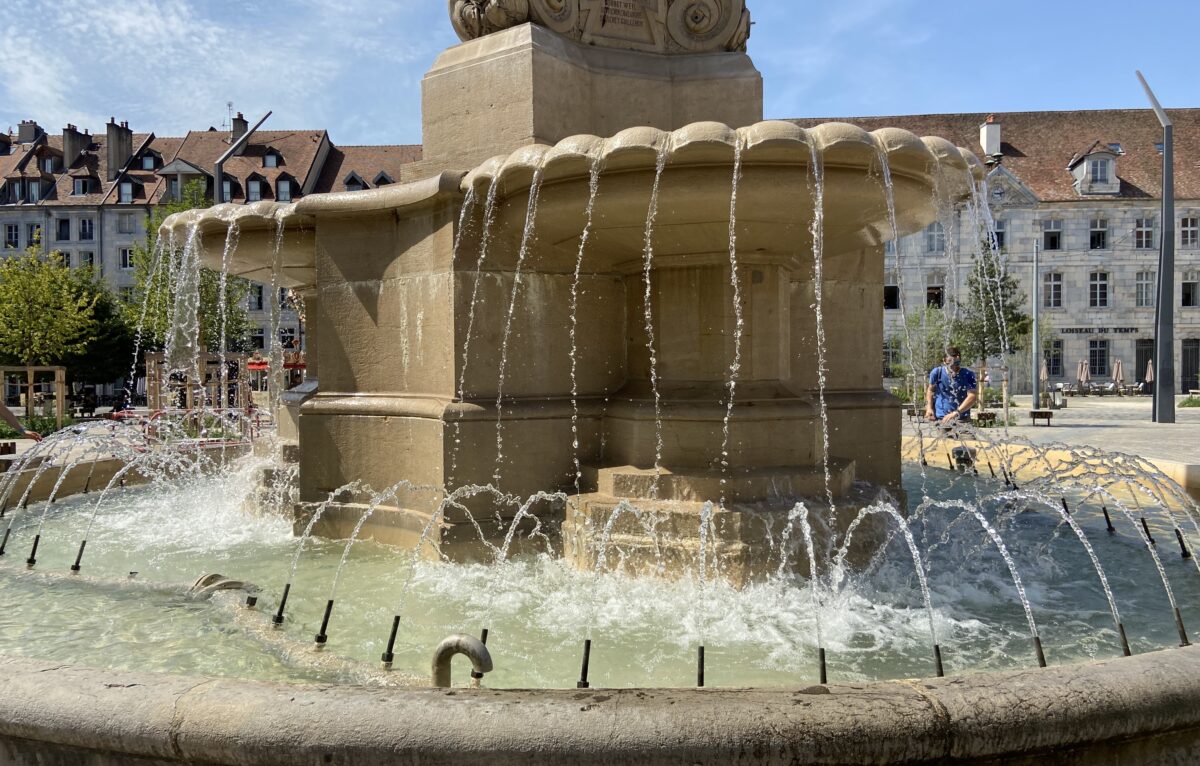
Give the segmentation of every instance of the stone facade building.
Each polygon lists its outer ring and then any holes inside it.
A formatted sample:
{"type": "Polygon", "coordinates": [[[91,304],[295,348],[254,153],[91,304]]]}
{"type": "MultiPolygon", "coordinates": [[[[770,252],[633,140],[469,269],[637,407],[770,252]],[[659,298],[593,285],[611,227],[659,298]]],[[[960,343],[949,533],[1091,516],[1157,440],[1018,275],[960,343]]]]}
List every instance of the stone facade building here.
{"type": "MultiPolygon", "coordinates": [[[[160,137],[152,133],[135,133],[126,123],[110,120],[104,131],[93,134],[69,124],[58,134],[49,134],[34,120],[22,122],[15,133],[0,132],[0,255],[17,253],[34,244],[60,253],[71,267],[92,266],[123,299],[134,300],[134,248],[145,241],[147,223],[154,206],[175,199],[190,181],[203,180],[210,200],[214,197],[215,163],[250,127],[239,113],[228,131],[191,131],[182,137],[160,137]]],[[[400,166],[421,159],[420,146],[336,147],[325,130],[261,130],[253,132],[244,147],[224,164],[221,198],[238,205],[263,200],[290,201],[309,194],[374,188],[400,179],[400,166]]],[[[252,346],[269,348],[270,298],[264,285],[253,285],[248,300],[252,346]]],[[[283,341],[302,340],[298,317],[289,309],[283,313],[280,330],[283,341]]]]}
{"type": "MultiPolygon", "coordinates": [[[[1142,381],[1152,358],[1161,220],[1162,130],[1150,109],[1081,111],[835,118],[867,128],[900,127],[919,135],[941,136],[975,152],[990,167],[985,190],[997,241],[1009,272],[1019,280],[1030,312],[1035,244],[1041,249],[1040,268],[1042,338],[1049,341],[1050,384],[1075,381],[1080,361],[1086,359],[1092,379],[1110,379],[1116,360],[1123,360],[1125,382],[1142,381]]],[[[889,248],[884,314],[887,337],[895,342],[903,332],[903,313],[924,305],[942,306],[952,315],[968,301],[966,281],[980,249],[971,210],[962,204],[924,231],[889,248]]],[[[1174,123],[1176,190],[1175,354],[1176,391],[1200,389],[1200,109],[1179,109],[1168,112],[1174,123]]],[[[1012,380],[1016,391],[1029,391],[1029,354],[1021,353],[1013,361],[1012,380]]],[[[795,120],[806,126],[828,119],[795,120]]]]}

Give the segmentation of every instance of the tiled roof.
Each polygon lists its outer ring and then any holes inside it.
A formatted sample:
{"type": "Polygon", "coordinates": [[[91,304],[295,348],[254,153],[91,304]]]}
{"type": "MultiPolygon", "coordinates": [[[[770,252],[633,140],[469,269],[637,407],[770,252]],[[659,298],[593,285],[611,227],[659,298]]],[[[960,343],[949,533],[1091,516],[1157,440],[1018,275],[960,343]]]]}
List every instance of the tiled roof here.
{"type": "MultiPolygon", "coordinates": [[[[42,198],[41,205],[64,206],[93,206],[116,201],[115,189],[119,180],[108,180],[107,134],[91,135],[92,141],[64,172],[57,176],[52,190],[42,198]],[[89,194],[77,195],[73,194],[75,178],[89,177],[93,179],[93,187],[89,194]]],[[[161,152],[160,144],[181,139],[159,139],[152,134],[134,133],[132,142],[135,155],[143,148],[151,145],[161,152]]],[[[148,186],[135,190],[134,204],[147,204],[148,194],[157,191],[159,179],[138,177],[133,179],[148,186]]],[[[57,138],[61,145],[61,135],[57,138]]]]}
{"type": "MultiPolygon", "coordinates": [[[[1002,165],[1015,175],[1042,201],[1076,201],[1096,198],[1076,192],[1068,164],[1079,157],[1081,148],[1090,153],[1097,145],[1105,151],[1109,143],[1119,143],[1125,152],[1116,159],[1116,174],[1121,181],[1119,199],[1153,199],[1161,197],[1162,156],[1155,147],[1162,142],[1163,131],[1152,110],[1135,110],[1098,110],[991,113],[1001,128],[1002,165]]],[[[896,126],[921,136],[939,136],[981,155],[978,130],[990,113],[905,116],[804,118],[789,120],[804,127],[830,121],[850,122],[867,130],[896,126]]],[[[1168,114],[1174,124],[1175,188],[1177,199],[1200,199],[1200,109],[1168,109],[1168,114]]]]}
{"type": "MultiPolygon", "coordinates": [[[[227,160],[222,171],[234,181],[232,202],[245,202],[245,181],[255,172],[270,184],[270,189],[263,189],[263,198],[269,198],[277,180],[284,175],[295,179],[298,185],[293,193],[298,193],[314,169],[322,143],[328,139],[325,130],[259,131],[254,133],[241,154],[227,160]],[[277,168],[263,167],[264,157],[268,150],[273,150],[282,157],[277,168]]],[[[163,153],[165,163],[178,158],[204,169],[213,169],[217,160],[230,148],[230,135],[227,131],[190,131],[174,156],[163,153]]]]}
{"type": "Polygon", "coordinates": [[[15,178],[21,178],[24,162],[35,148],[35,144],[18,144],[14,142],[10,154],[0,157],[0,179],[15,178]]]}
{"type": "Polygon", "coordinates": [[[346,191],[345,181],[352,173],[361,178],[365,188],[374,188],[376,179],[381,172],[385,173],[395,182],[401,181],[401,167],[421,160],[423,155],[422,145],[392,145],[388,146],[350,146],[336,147],[330,152],[316,188],[317,193],[346,191]]]}
{"type": "MultiPolygon", "coordinates": [[[[132,134],[133,161],[123,177],[109,181],[107,131],[90,136],[91,143],[70,164],[55,175],[44,174],[31,155],[47,153],[62,157],[63,135],[47,133],[39,144],[20,144],[10,135],[11,152],[0,157],[0,178],[41,177],[52,185],[39,204],[55,206],[89,206],[117,204],[119,180],[134,181],[133,205],[158,204],[169,188],[169,178],[156,171],[141,170],[140,156],[151,151],[160,157],[158,169],[179,160],[208,175],[217,161],[231,146],[229,132],[211,130],[190,132],[184,137],[158,137],[151,133],[132,134]],[[89,194],[74,195],[75,180],[82,178],[94,179],[89,194]]],[[[401,167],[422,159],[421,145],[333,147],[325,130],[298,130],[294,131],[256,131],[239,155],[226,160],[224,172],[233,183],[233,203],[246,202],[246,182],[252,177],[263,181],[262,197],[271,199],[281,176],[295,179],[294,195],[299,195],[308,183],[316,192],[343,191],[345,177],[355,172],[368,188],[382,172],[395,181],[401,181],[401,167]],[[264,156],[271,151],[280,157],[278,167],[264,167],[264,156]],[[321,166],[323,146],[328,148],[321,166]]]]}

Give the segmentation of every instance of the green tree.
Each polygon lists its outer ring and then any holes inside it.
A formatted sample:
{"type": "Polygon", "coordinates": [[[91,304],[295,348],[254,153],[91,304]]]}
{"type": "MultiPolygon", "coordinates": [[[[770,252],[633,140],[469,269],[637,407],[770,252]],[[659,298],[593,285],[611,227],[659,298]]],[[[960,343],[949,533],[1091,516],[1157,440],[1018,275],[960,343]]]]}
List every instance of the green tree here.
{"type": "Polygon", "coordinates": [[[98,324],[95,309],[101,297],[95,292],[84,290],[58,253],[43,254],[36,243],[22,254],[0,260],[0,354],[20,365],[42,365],[61,364],[64,359],[84,353],[97,336],[98,324]]]}
{"type": "MultiPolygon", "coordinates": [[[[182,242],[174,253],[164,250],[157,262],[155,257],[158,246],[158,230],[163,221],[172,214],[209,206],[203,181],[194,181],[185,185],[180,199],[157,207],[149,217],[145,241],[134,248],[135,292],[124,308],[125,318],[135,327],[141,326],[142,350],[163,348],[170,327],[172,305],[176,294],[177,268],[182,257],[182,242]]],[[[221,333],[221,274],[203,267],[200,272],[199,294],[200,298],[199,321],[201,344],[212,352],[219,352],[221,333]]],[[[243,350],[247,344],[250,325],[246,314],[245,299],[249,290],[249,283],[241,278],[227,277],[225,288],[225,334],[227,350],[243,350]]]]}
{"type": "Polygon", "coordinates": [[[967,280],[967,291],[958,300],[959,317],[954,324],[953,334],[965,358],[973,361],[1011,354],[1022,350],[1027,344],[1031,329],[1031,317],[1024,312],[1026,298],[1016,279],[1004,269],[997,251],[985,246],[983,256],[977,260],[967,280]]]}
{"type": "Polygon", "coordinates": [[[942,363],[946,345],[958,345],[954,324],[942,309],[934,306],[924,306],[907,312],[904,330],[889,340],[889,344],[898,349],[899,361],[892,365],[891,376],[904,379],[906,392],[912,401],[923,401],[923,392],[930,370],[942,363]]]}
{"type": "Polygon", "coordinates": [[[82,352],[67,354],[58,362],[67,367],[68,380],[75,382],[100,383],[109,383],[129,376],[135,340],[134,329],[129,323],[125,310],[125,306],[91,267],[72,270],[74,286],[79,295],[94,297],[94,318],[96,325],[94,337],[82,352]]]}

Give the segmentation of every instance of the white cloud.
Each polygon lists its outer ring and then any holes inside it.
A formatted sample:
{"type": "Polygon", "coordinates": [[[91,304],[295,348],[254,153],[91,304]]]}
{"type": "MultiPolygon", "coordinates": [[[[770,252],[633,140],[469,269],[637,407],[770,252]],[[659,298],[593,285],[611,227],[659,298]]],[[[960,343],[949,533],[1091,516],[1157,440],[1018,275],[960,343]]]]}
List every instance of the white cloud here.
{"type": "Polygon", "coordinates": [[[270,109],[275,112],[267,128],[329,128],[338,143],[359,143],[368,132],[374,142],[420,140],[411,116],[418,113],[420,75],[439,49],[452,39],[443,5],[434,10],[426,0],[291,0],[268,3],[232,0],[130,0],[80,9],[76,4],[47,4],[30,0],[11,0],[6,16],[39,19],[16,35],[0,34],[0,123],[32,118],[55,131],[68,121],[98,130],[110,115],[129,122],[135,130],[173,136],[223,122],[228,101],[253,120],[270,109]]]}

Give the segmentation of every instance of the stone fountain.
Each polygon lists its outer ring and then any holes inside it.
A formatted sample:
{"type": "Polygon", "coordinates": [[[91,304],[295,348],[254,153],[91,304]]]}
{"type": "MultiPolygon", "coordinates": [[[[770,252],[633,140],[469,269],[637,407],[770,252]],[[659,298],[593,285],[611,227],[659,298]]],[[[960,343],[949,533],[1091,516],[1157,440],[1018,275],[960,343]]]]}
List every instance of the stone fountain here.
{"type": "MultiPolygon", "coordinates": [[[[301,527],[351,541],[305,563],[329,567],[333,585],[301,605],[326,605],[314,651],[300,606],[282,622],[291,579],[278,597],[278,621],[250,602],[224,601],[233,623],[295,664],[337,664],[347,642],[328,648],[326,630],[354,533],[452,559],[473,559],[489,540],[506,555],[513,531],[536,529],[582,569],[601,569],[607,544],[619,538],[625,566],[699,576],[696,602],[705,599],[706,556],[720,559],[719,573],[739,585],[760,575],[803,498],[814,498],[843,538],[861,539],[861,482],[896,491],[901,480],[899,407],[879,386],[884,242],[923,227],[982,176],[976,158],[939,139],[832,123],[809,130],[762,120],[761,79],[743,50],[750,22],[742,0],[450,0],[451,19],[465,43],[441,54],[424,81],[424,158],[390,188],[188,212],[167,221],[165,236],[228,272],[300,291],[308,320],[308,382],[279,396],[276,415],[285,459],[297,461],[301,527]]],[[[1004,478],[956,471],[945,435],[907,443],[914,465],[946,452],[950,470],[920,480],[952,483],[944,499],[925,495],[913,515],[939,505],[957,509],[943,535],[978,521],[961,569],[943,572],[939,601],[970,565],[967,606],[996,581],[980,551],[993,544],[1024,609],[1015,611],[1021,652],[1035,644],[1039,669],[1011,670],[1011,640],[988,648],[1002,670],[974,676],[970,640],[948,645],[954,677],[827,685],[820,622],[847,602],[818,603],[836,575],[776,578],[777,611],[795,619],[806,587],[818,642],[774,639],[786,660],[764,689],[588,689],[586,658],[578,688],[528,691],[309,686],[246,680],[242,655],[230,680],[79,667],[80,632],[73,623],[56,660],[0,655],[0,762],[53,763],[493,763],[1194,763],[1200,755],[1200,656],[1194,647],[1167,651],[1149,613],[1166,612],[1128,569],[1115,590],[1138,587],[1125,618],[1144,623],[1129,638],[1085,527],[1119,553],[1144,546],[1171,606],[1181,644],[1189,638],[1143,510],[1188,553],[1181,518],[1196,528],[1196,506],[1184,503],[1135,457],[1040,450],[980,439],[975,452],[1004,478]],[[992,521],[1032,529],[1022,564],[1042,563],[1045,547],[1079,536],[1069,587],[1093,564],[1105,595],[1053,628],[1089,627],[1086,652],[1119,633],[1124,658],[1050,667],[1014,561],[992,521]],[[808,684],[812,649],[818,649],[821,685],[808,684]]],[[[124,565],[134,537],[174,531],[181,557],[239,550],[238,568],[295,569],[303,551],[283,525],[277,539],[231,534],[255,525],[245,513],[221,520],[210,484],[174,495],[125,497],[143,521],[117,518],[88,550],[124,565]]],[[[401,597],[384,657],[388,665],[404,609],[409,641],[461,590],[488,605],[535,568],[427,566],[454,582],[421,594],[412,583],[414,567],[359,579],[372,596],[401,597]]],[[[570,578],[552,579],[545,601],[600,605],[604,580],[624,592],[653,582],[647,613],[669,612],[671,635],[599,634],[609,665],[662,651],[705,606],[657,601],[678,583],[582,574],[585,589],[566,592],[570,578]]],[[[0,496],[23,545],[32,529],[47,531],[43,557],[53,562],[70,528],[98,532],[112,479],[83,515],[0,496]]],[[[82,542],[70,575],[5,567],[0,586],[42,582],[120,610],[131,581],[78,574],[82,542]]],[[[526,666],[554,665],[555,640],[509,631],[486,648],[526,666]]],[[[896,505],[877,504],[907,540],[924,597],[937,676],[943,672],[937,624],[919,548],[896,505]]],[[[866,607],[865,620],[905,632],[904,584],[866,607]]],[[[43,617],[60,610],[39,594],[32,604],[14,605],[23,646],[43,617]]],[[[132,427],[128,463],[173,455],[155,434],[132,427]]],[[[724,588],[734,611],[772,596],[764,590],[724,588]]],[[[103,649],[168,631],[88,634],[103,649]]],[[[750,682],[732,652],[720,664],[739,687],[750,682]]],[[[56,437],[84,456],[90,435],[56,437]]],[[[158,567],[166,556],[138,546],[135,557],[158,567]]],[[[576,611],[566,633],[592,636],[576,611]]],[[[164,622],[190,624],[172,600],[164,622]]],[[[923,547],[927,558],[952,547],[942,538],[923,547]]],[[[637,620],[618,600],[616,622],[637,620]]],[[[148,578],[138,618],[156,587],[148,578]]],[[[380,606],[358,607],[373,623],[380,606]]],[[[545,685],[564,685],[558,667],[545,685]]],[[[82,621],[89,609],[61,609],[82,621]]]]}
{"type": "MultiPolygon", "coordinates": [[[[841,498],[856,479],[895,490],[900,477],[900,409],[881,388],[883,244],[934,221],[938,206],[965,194],[981,167],[973,155],[940,139],[832,123],[810,130],[762,120],[761,78],[744,51],[749,16],[740,0],[456,2],[450,15],[464,43],[442,54],[424,79],[424,155],[399,184],[376,190],[314,196],[290,205],[219,206],[167,220],[165,229],[198,226],[208,265],[219,268],[230,226],[239,228],[231,272],[300,289],[309,317],[309,386],[286,397],[281,432],[298,441],[301,502],[316,503],[353,479],[381,489],[402,478],[419,488],[490,484],[517,497],[562,491],[571,501],[538,503],[537,517],[559,521],[566,555],[590,568],[601,531],[635,545],[641,523],[633,518],[603,528],[621,502],[655,514],[674,532],[666,553],[693,559],[705,503],[713,503],[712,544],[726,574],[740,582],[760,566],[764,535],[778,534],[796,497],[841,498]],[[837,354],[838,364],[825,366],[824,348],[837,354]],[[882,179],[890,171],[891,212],[882,179]]],[[[475,504],[473,521],[451,508],[426,538],[432,550],[454,559],[474,555],[480,522],[488,536],[502,537],[519,509],[475,504]]],[[[441,509],[438,496],[416,488],[373,512],[361,534],[411,547],[441,509]]],[[[363,513],[357,498],[340,497],[322,516],[317,533],[345,538],[363,513]]]]}

